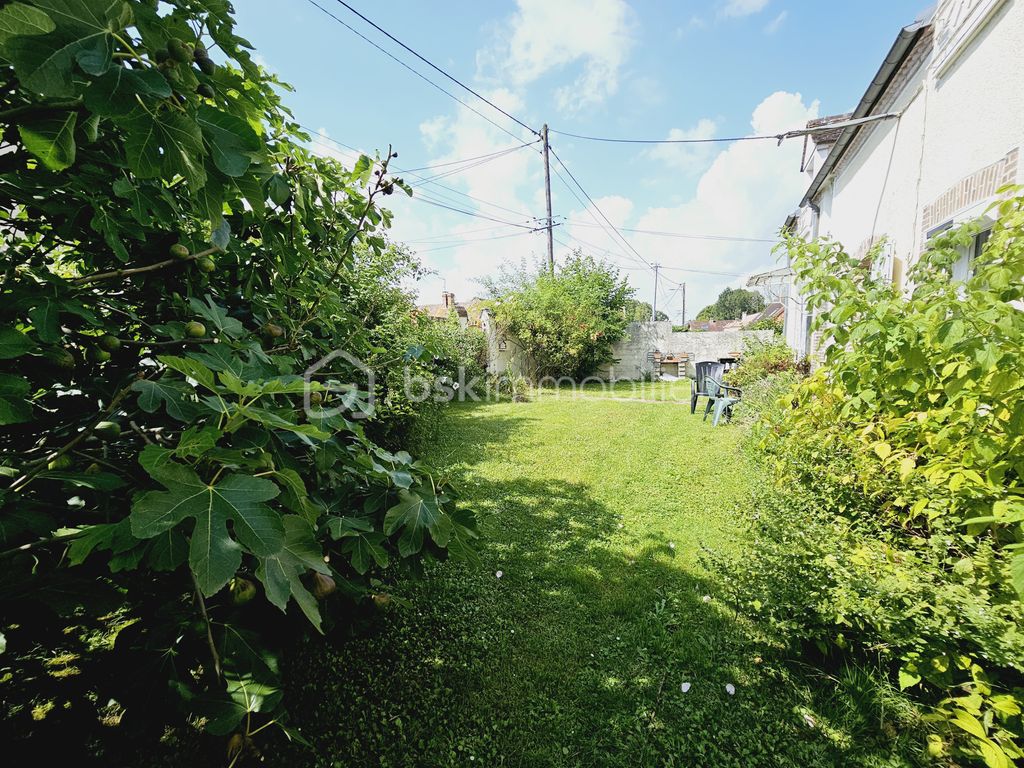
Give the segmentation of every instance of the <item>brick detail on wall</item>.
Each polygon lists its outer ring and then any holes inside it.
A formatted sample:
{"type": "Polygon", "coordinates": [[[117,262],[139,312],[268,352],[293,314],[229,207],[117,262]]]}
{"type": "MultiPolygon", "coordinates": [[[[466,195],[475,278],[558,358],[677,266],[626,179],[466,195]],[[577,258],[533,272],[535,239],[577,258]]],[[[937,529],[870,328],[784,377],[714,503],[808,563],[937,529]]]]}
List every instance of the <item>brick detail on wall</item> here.
{"type": "Polygon", "coordinates": [[[930,229],[947,221],[960,211],[993,196],[999,188],[1016,181],[1019,161],[1019,148],[1014,148],[998,161],[962,179],[943,193],[932,202],[924,207],[922,215],[922,232],[927,233],[930,229]]]}

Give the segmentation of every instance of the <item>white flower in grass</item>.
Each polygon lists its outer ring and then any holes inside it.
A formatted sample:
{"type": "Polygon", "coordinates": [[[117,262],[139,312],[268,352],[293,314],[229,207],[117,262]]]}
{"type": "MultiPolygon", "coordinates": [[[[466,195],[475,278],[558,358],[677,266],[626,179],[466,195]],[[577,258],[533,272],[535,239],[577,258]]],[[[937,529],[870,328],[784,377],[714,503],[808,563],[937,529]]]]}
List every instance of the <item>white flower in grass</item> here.
{"type": "Polygon", "coordinates": [[[730,695],[730,696],[735,694],[736,689],[734,685],[730,683],[728,683],[725,687],[726,692],[730,695]]]}
{"type": "Polygon", "coordinates": [[[499,570],[495,572],[495,574],[496,578],[501,579],[504,575],[503,571],[499,570]]]}
{"type": "Polygon", "coordinates": [[[668,545],[669,549],[674,550],[676,546],[674,542],[669,542],[668,545]]]}
{"type": "Polygon", "coordinates": [[[809,727],[813,728],[816,726],[816,722],[814,718],[810,715],[804,712],[803,718],[809,727]]]}
{"type": "Polygon", "coordinates": [[[681,685],[681,689],[682,693],[686,693],[690,690],[691,686],[691,682],[683,682],[681,685]]]}
{"type": "Polygon", "coordinates": [[[701,598],[704,603],[708,603],[711,602],[712,597],[711,599],[710,595],[705,595],[701,598]]]}

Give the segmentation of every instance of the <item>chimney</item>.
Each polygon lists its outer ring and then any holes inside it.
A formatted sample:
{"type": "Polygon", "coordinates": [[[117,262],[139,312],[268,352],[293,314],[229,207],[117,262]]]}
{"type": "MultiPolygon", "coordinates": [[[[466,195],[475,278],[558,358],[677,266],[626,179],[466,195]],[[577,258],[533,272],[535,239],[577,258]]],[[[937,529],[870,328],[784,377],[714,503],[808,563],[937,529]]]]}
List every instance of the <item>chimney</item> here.
{"type": "Polygon", "coordinates": [[[448,291],[442,293],[443,304],[446,308],[450,309],[455,307],[455,296],[453,292],[446,292],[448,291]]]}

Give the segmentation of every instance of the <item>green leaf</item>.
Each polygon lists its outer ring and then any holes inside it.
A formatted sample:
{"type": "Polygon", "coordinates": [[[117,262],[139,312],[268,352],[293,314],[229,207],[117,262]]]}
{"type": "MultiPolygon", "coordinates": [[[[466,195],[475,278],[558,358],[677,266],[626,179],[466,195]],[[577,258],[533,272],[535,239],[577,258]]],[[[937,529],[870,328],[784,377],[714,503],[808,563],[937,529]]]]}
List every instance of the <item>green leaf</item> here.
{"type": "Polygon", "coordinates": [[[112,44],[109,32],[81,28],[76,30],[61,29],[42,36],[37,35],[13,37],[6,43],[5,50],[24,86],[45,96],[68,97],[75,95],[74,67],[77,62],[83,69],[91,74],[101,74],[108,68],[112,58],[112,44]]]}
{"type": "Polygon", "coordinates": [[[1010,560],[1011,582],[1016,590],[1020,598],[1024,601],[1024,550],[1014,554],[1010,560]]]}
{"type": "Polygon", "coordinates": [[[3,426],[30,421],[32,417],[31,407],[27,401],[0,396],[0,426],[3,426]]]}
{"type": "Polygon", "coordinates": [[[245,174],[252,160],[252,155],[259,152],[263,145],[258,135],[245,120],[205,104],[197,110],[197,122],[208,145],[215,167],[229,177],[239,177],[245,174]]]}
{"type": "Polygon", "coordinates": [[[308,569],[329,576],[330,570],[324,561],[322,548],[316,540],[312,527],[302,518],[297,515],[284,515],[281,519],[284,529],[284,545],[278,553],[262,558],[256,574],[264,585],[268,600],[284,612],[290,597],[295,599],[301,609],[317,630],[321,632],[321,619],[316,600],[302,583],[301,577],[308,569]]]}
{"type": "Polygon", "coordinates": [[[0,359],[11,359],[19,357],[23,355],[34,348],[34,344],[30,338],[21,332],[13,328],[7,327],[0,327],[0,359]]]}
{"type": "Polygon", "coordinates": [[[16,375],[4,373],[0,373],[0,396],[11,397],[23,397],[29,393],[31,386],[28,380],[16,375]]]}
{"type": "Polygon", "coordinates": [[[186,422],[191,420],[196,415],[196,408],[189,398],[193,390],[183,382],[162,378],[155,380],[140,380],[133,383],[131,389],[139,394],[138,402],[140,407],[148,413],[155,413],[162,402],[169,416],[180,421],[186,422]]]}
{"type": "MultiPolygon", "coordinates": [[[[205,595],[213,595],[228,582],[241,563],[242,546],[255,555],[267,556],[279,551],[285,538],[280,516],[263,503],[277,496],[280,490],[270,480],[238,474],[227,474],[214,485],[206,484],[190,467],[171,461],[149,462],[140,457],[140,461],[153,477],[171,490],[147,492],[137,499],[130,514],[132,533],[139,538],[151,538],[171,529],[189,517],[195,521],[191,540],[189,561],[200,588],[205,595]],[[237,540],[228,533],[228,521],[237,540]]],[[[149,445],[143,453],[155,454],[149,445]]]]}
{"type": "Polygon", "coordinates": [[[357,532],[347,538],[342,547],[342,552],[348,554],[353,568],[361,575],[365,575],[371,567],[371,561],[376,563],[381,569],[387,567],[389,559],[387,552],[383,547],[384,537],[380,532],[372,533],[357,532]]]}
{"type": "Polygon", "coordinates": [[[200,315],[221,333],[237,338],[245,333],[244,327],[239,320],[228,315],[227,310],[216,304],[208,294],[205,303],[196,297],[190,298],[190,307],[200,315]]]}
{"type": "Polygon", "coordinates": [[[193,359],[175,356],[159,356],[158,360],[169,368],[193,379],[208,389],[214,391],[218,389],[213,372],[204,365],[193,359]]]}
{"type": "Polygon", "coordinates": [[[74,163],[76,152],[74,133],[78,112],[70,111],[35,118],[24,121],[17,127],[26,149],[43,163],[46,168],[53,171],[62,171],[74,163]]]}
{"type": "Polygon", "coordinates": [[[163,75],[157,70],[152,68],[137,70],[122,66],[116,66],[95,80],[85,92],[84,97],[85,106],[93,113],[103,116],[113,116],[126,115],[138,107],[137,97],[169,98],[173,92],[163,75]]]}
{"type": "Polygon", "coordinates": [[[20,2],[14,2],[0,9],[0,46],[12,37],[38,35],[49,33],[56,29],[53,21],[44,11],[20,2]]]}
{"type": "Polygon", "coordinates": [[[199,126],[187,116],[177,111],[163,111],[154,116],[140,108],[121,121],[126,130],[125,149],[129,164],[140,178],[159,178],[170,181],[180,174],[195,192],[206,183],[206,172],[201,160],[206,154],[199,126]]]}
{"type": "Polygon", "coordinates": [[[37,334],[42,342],[53,343],[59,340],[60,336],[59,321],[59,304],[51,299],[45,299],[29,312],[29,318],[35,328],[37,334]]]}
{"type": "Polygon", "coordinates": [[[446,546],[450,537],[452,525],[450,519],[438,506],[436,498],[425,498],[416,492],[402,491],[400,495],[400,502],[386,512],[384,523],[384,531],[389,537],[401,528],[402,532],[398,542],[400,554],[405,558],[422,550],[424,531],[429,532],[435,543],[442,547],[446,546]]]}

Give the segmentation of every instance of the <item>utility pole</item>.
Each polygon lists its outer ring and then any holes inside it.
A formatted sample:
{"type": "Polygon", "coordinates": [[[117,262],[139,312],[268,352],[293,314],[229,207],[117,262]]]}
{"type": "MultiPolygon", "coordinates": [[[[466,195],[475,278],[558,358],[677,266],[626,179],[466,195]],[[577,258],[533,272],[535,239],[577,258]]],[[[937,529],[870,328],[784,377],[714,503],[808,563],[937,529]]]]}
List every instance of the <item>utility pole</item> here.
{"type": "Polygon", "coordinates": [[[660,265],[659,263],[653,263],[654,275],[654,296],[652,306],[651,319],[652,323],[656,321],[657,300],[658,282],[658,276],[660,265]]]}
{"type": "Polygon", "coordinates": [[[684,281],[681,285],[682,298],[681,325],[686,326],[686,284],[684,281]]]}
{"type": "Polygon", "coordinates": [[[548,263],[550,274],[554,276],[553,235],[552,230],[553,226],[549,155],[548,126],[544,124],[541,132],[542,136],[545,179],[545,189],[547,220],[547,241],[548,263]]]}

